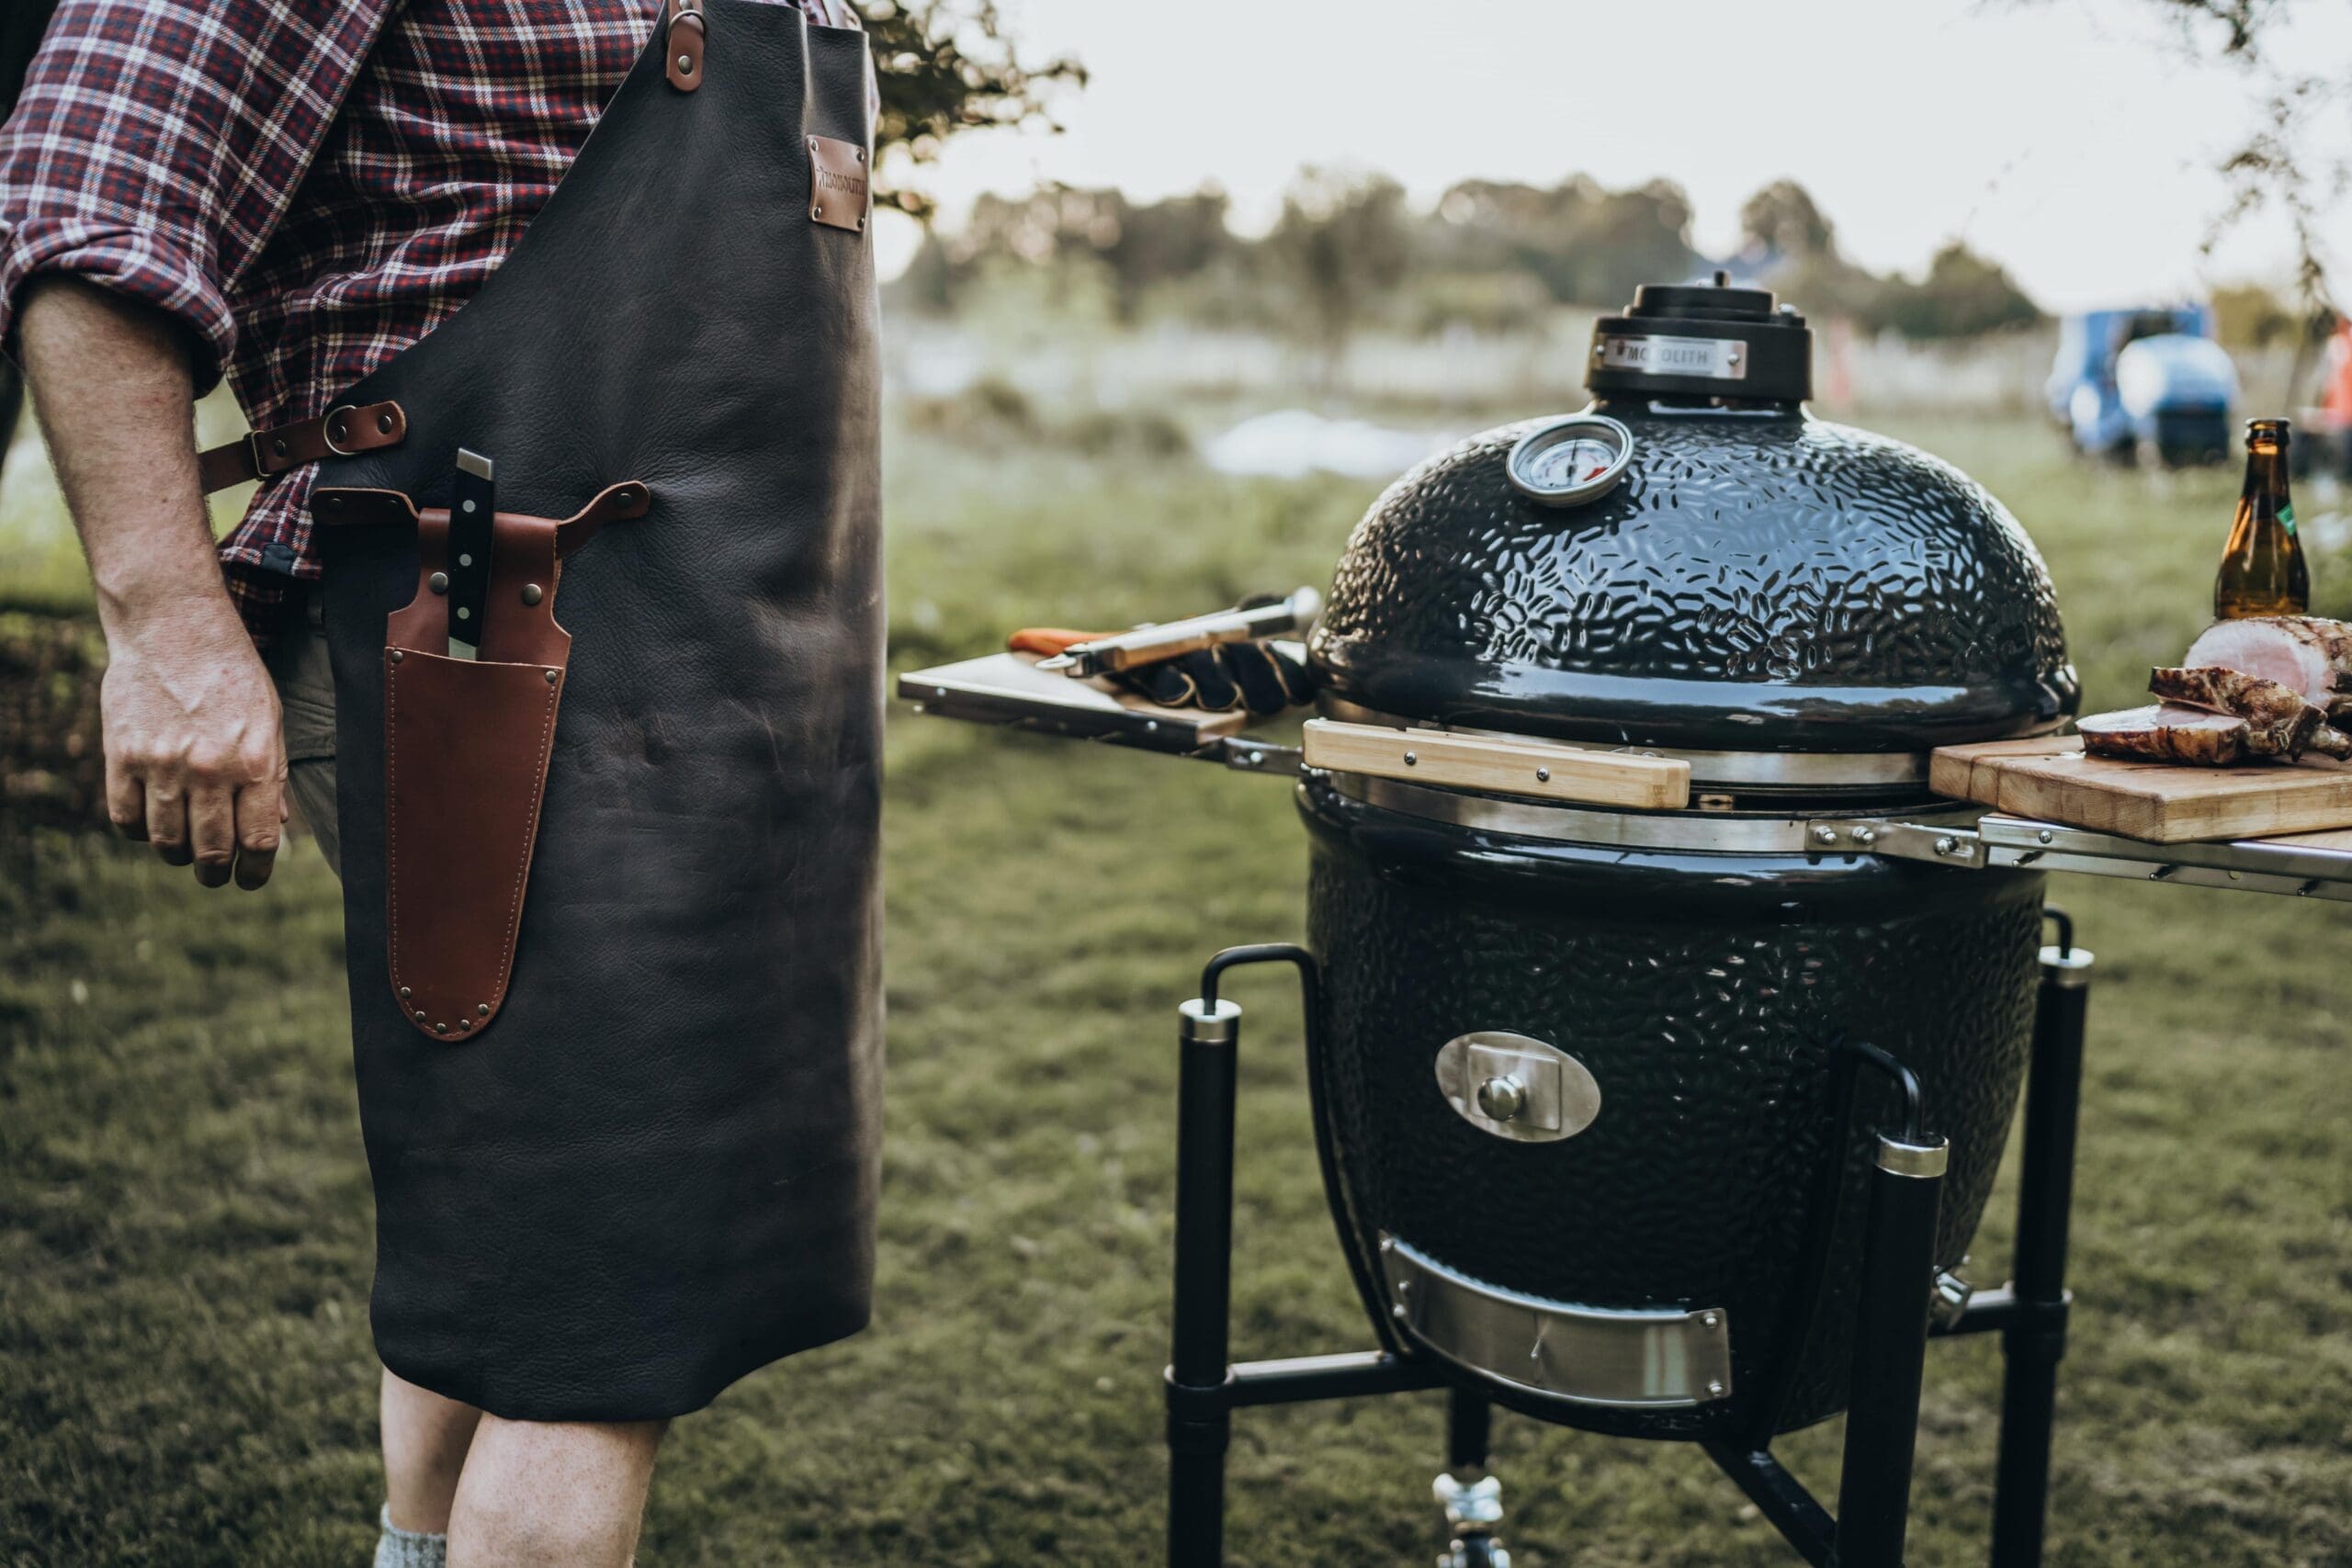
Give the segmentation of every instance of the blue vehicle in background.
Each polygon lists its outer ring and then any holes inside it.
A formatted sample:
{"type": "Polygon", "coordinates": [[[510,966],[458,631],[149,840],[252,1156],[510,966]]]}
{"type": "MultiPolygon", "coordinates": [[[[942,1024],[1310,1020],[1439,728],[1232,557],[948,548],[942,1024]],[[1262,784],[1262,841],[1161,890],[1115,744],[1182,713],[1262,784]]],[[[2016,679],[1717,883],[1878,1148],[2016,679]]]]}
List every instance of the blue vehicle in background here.
{"type": "Polygon", "coordinates": [[[2231,457],[2233,417],[2240,392],[2234,364],[2213,338],[2213,315],[2207,306],[2095,310],[2064,318],[2045,397],[2051,414],[2078,451],[2090,456],[2172,466],[2224,462],[2231,457]]]}

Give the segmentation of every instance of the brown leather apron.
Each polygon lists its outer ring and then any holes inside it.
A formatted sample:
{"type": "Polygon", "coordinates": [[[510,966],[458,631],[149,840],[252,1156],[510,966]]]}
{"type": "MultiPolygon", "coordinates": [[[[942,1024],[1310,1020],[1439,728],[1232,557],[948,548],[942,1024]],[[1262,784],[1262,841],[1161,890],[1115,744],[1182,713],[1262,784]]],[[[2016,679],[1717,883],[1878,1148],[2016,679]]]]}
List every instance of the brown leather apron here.
{"type": "Polygon", "coordinates": [[[753,1367],[858,1330],[869,1315],[881,1062],[877,840],[882,651],[875,288],[866,226],[867,60],[862,34],[810,27],[794,7],[718,0],[682,22],[671,0],[653,39],[523,243],[464,310],[345,395],[350,409],[396,403],[407,426],[393,445],[323,462],[316,503],[335,679],[349,969],[358,1085],[379,1222],[373,1324],[384,1363],[408,1381],[514,1419],[641,1420],[694,1410],[753,1367]],[[434,592],[458,447],[495,459],[500,518],[479,660],[447,657],[447,600],[434,592]]]}

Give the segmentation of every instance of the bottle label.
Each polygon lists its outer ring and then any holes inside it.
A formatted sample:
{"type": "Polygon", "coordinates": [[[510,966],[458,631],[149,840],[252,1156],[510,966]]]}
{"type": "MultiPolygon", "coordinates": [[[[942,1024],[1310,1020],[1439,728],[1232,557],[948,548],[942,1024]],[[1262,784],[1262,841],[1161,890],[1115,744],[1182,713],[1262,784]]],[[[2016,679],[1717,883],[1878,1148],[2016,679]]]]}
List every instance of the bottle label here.
{"type": "Polygon", "coordinates": [[[2291,504],[2280,507],[2277,514],[2277,519],[2290,536],[2294,536],[2297,533],[2295,517],[2291,504]]]}

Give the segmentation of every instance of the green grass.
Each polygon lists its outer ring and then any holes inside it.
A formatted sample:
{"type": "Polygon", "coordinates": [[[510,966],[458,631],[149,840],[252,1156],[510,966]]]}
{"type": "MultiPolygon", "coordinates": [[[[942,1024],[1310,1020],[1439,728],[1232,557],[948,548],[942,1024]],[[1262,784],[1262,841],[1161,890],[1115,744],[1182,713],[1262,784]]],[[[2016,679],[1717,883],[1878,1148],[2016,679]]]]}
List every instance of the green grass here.
{"type": "MultiPolygon", "coordinates": [[[[888,842],[891,1073],[878,1321],[869,1335],[762,1372],[678,1428],[653,1493],[646,1564],[1150,1562],[1161,1523],[1159,1374],[1166,1351],[1175,1004],[1216,946],[1299,934],[1304,851],[1284,788],[1261,778],[929,722],[893,716],[888,842]]],[[[305,845],[263,897],[209,894],[104,841],[51,840],[0,901],[0,1564],[361,1564],[380,1486],[372,1450],[368,1201],[346,1058],[335,887],[305,845]]],[[[2056,886],[2098,954],[2075,1238],[2076,1333],[2064,1375],[2052,1563],[2352,1564],[2352,1076],[2346,1071],[2347,914],[2334,905],[2077,881],[2056,886]]],[[[986,649],[1012,624],[1160,616],[1324,576],[1372,485],[1227,483],[1180,462],[1113,467],[1070,456],[900,444],[890,472],[894,656],[903,666],[986,649]]],[[[2032,425],[1962,421],[1897,430],[1976,472],[2024,518],[2050,557],[2094,705],[2120,705],[2197,627],[2235,476],[2150,479],[2075,467],[2032,425]]],[[[1434,1395],[1241,1415],[1232,1460],[1234,1563],[1426,1564],[1438,1545],[1426,1489],[1442,1442],[1434,1395]]],[[[1514,1557],[1526,1568],[1785,1563],[1772,1533],[1695,1452],[1604,1441],[1505,1416],[1497,1428],[1514,1557]]],[[[1367,1345],[1329,1227],[1309,1144],[1295,1013],[1272,981],[1251,981],[1244,1068],[1235,1348],[1245,1358],[1367,1345]]],[[[1999,1373],[1996,1347],[1973,1340],[1932,1351],[1913,1562],[1982,1562],[1999,1373]]],[[[1788,1441],[1788,1461],[1825,1494],[1835,1488],[1836,1426],[1788,1441]]],[[[1979,1277],[1998,1280],[2010,1230],[2006,1184],[1976,1247],[1979,1277]]],[[[2352,562],[2321,562],[2323,607],[2352,611],[2352,562]]]]}

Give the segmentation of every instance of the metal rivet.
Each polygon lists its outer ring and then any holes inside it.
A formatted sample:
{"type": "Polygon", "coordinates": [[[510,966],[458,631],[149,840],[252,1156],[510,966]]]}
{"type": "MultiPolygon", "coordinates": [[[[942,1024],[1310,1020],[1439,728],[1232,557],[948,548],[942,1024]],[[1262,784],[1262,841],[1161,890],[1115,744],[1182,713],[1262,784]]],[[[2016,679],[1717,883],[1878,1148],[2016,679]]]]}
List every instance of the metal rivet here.
{"type": "Polygon", "coordinates": [[[865,226],[865,220],[861,217],[857,221],[856,227],[861,232],[865,226]]]}
{"type": "Polygon", "coordinates": [[[854,156],[858,162],[862,163],[865,162],[867,154],[863,148],[855,150],[854,156]]]}
{"type": "Polygon", "coordinates": [[[1408,766],[1415,766],[1418,762],[1417,754],[1411,751],[1407,751],[1403,756],[1402,761],[1408,766]]]}
{"type": "Polygon", "coordinates": [[[447,593],[449,581],[446,573],[435,572],[429,580],[429,586],[432,592],[437,594],[447,593]]]}
{"type": "Polygon", "coordinates": [[[2043,844],[2052,844],[2054,840],[2054,832],[2050,829],[2042,829],[2037,834],[2038,841],[2043,844]]]}
{"type": "Polygon", "coordinates": [[[485,1018],[489,1016],[491,1010],[488,1004],[477,1004],[477,1015],[485,1018]]]}
{"type": "Polygon", "coordinates": [[[461,1018],[457,1024],[460,1031],[469,1031],[473,1026],[473,1021],[461,1018]]]}
{"type": "Polygon", "coordinates": [[[447,1023],[437,1021],[433,1024],[434,1031],[437,1033],[446,1033],[448,1027],[447,1023]]]}
{"type": "Polygon", "coordinates": [[[281,457],[288,454],[288,444],[284,438],[273,439],[272,446],[275,453],[281,457]]]}
{"type": "Polygon", "coordinates": [[[1933,846],[1935,852],[1939,855],[1950,855],[1959,849],[1958,840],[1950,836],[1937,838],[1933,846]]]}
{"type": "Polygon", "coordinates": [[[330,510],[338,513],[344,510],[345,503],[345,498],[339,495],[329,497],[327,503],[330,510]]]}
{"type": "Polygon", "coordinates": [[[1264,759],[1264,752],[1253,750],[1248,754],[1247,760],[1251,767],[1262,765],[1264,759]]]}
{"type": "Polygon", "coordinates": [[[377,422],[378,427],[380,434],[390,434],[394,427],[394,422],[391,416],[388,413],[379,415],[377,422]]]}
{"type": "Polygon", "coordinates": [[[541,602],[544,595],[542,587],[536,583],[526,583],[521,591],[521,602],[526,605],[536,605],[541,602]]]}
{"type": "Polygon", "coordinates": [[[458,606],[456,611],[457,617],[460,620],[467,620],[470,618],[470,609],[467,606],[458,606]]]}
{"type": "Polygon", "coordinates": [[[397,664],[402,661],[405,650],[395,649],[390,651],[390,659],[392,663],[397,664]]]}
{"type": "Polygon", "coordinates": [[[419,1021],[425,1021],[427,1017],[426,1013],[422,1010],[417,1010],[414,1015],[415,1019],[419,1021]]]}
{"type": "Polygon", "coordinates": [[[1719,1314],[1711,1311],[1703,1314],[1702,1317],[1702,1322],[1704,1326],[1711,1328],[1718,1326],[1720,1320],[1719,1314]]]}
{"type": "Polygon", "coordinates": [[[402,986],[399,990],[399,995],[403,999],[409,999],[412,995],[412,988],[402,986]]]}
{"type": "Polygon", "coordinates": [[[343,420],[337,420],[329,428],[329,434],[335,442],[342,443],[347,435],[347,425],[343,420]]]}
{"type": "Polygon", "coordinates": [[[551,686],[557,682],[559,676],[559,671],[553,669],[545,670],[545,678],[551,686]]]}
{"type": "Polygon", "coordinates": [[[1812,830],[1812,837],[1815,842],[1824,845],[1834,845],[1838,840],[1838,835],[1835,829],[1826,827],[1817,827],[1812,830]]]}
{"type": "Polygon", "coordinates": [[[820,139],[812,136],[808,140],[809,148],[812,152],[820,150],[820,139]]]}
{"type": "Polygon", "coordinates": [[[1548,783],[1552,777],[1549,768],[1540,767],[1536,771],[1536,778],[1539,783],[1548,783]]]}
{"type": "Polygon", "coordinates": [[[685,54],[680,54],[677,59],[677,67],[682,74],[691,74],[693,68],[693,62],[691,57],[685,54]]]}
{"type": "Polygon", "coordinates": [[[818,206],[812,209],[812,220],[821,220],[825,214],[821,206],[818,206]]]}
{"type": "Polygon", "coordinates": [[[1406,1308],[1399,1303],[1392,1308],[1392,1315],[1396,1321],[1404,1322],[1408,1320],[1408,1315],[1406,1308]]]}
{"type": "Polygon", "coordinates": [[[1866,846],[1875,842],[1877,835],[1874,829],[1866,826],[1851,829],[1850,837],[1855,843],[1866,846]]]}
{"type": "Polygon", "coordinates": [[[1725,1391],[1724,1383],[1718,1380],[1711,1380],[1706,1386],[1708,1394],[1713,1397],[1722,1397],[1725,1391]]]}

